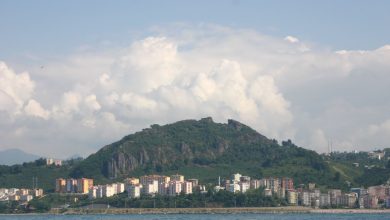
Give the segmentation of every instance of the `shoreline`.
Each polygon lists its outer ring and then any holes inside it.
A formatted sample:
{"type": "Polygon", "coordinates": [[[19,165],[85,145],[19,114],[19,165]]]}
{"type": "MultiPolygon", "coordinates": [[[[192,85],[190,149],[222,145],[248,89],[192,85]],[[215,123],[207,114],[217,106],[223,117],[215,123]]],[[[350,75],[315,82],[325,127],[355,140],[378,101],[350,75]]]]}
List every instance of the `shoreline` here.
{"type": "Polygon", "coordinates": [[[100,214],[295,214],[293,213],[300,214],[382,214],[386,213],[390,214],[390,209],[317,209],[305,207],[241,207],[239,208],[121,208],[99,209],[83,209],[79,208],[75,209],[68,209],[64,212],[60,213],[59,210],[52,210],[47,214],[70,215],[100,214]]]}
{"type": "Polygon", "coordinates": [[[65,210],[57,209],[53,209],[45,213],[31,213],[9,214],[0,214],[0,216],[13,215],[99,215],[103,214],[112,215],[131,215],[148,214],[152,215],[171,214],[390,214],[390,209],[317,209],[306,207],[286,206],[288,207],[250,207],[228,208],[119,208],[97,209],[70,208],[65,210]]]}

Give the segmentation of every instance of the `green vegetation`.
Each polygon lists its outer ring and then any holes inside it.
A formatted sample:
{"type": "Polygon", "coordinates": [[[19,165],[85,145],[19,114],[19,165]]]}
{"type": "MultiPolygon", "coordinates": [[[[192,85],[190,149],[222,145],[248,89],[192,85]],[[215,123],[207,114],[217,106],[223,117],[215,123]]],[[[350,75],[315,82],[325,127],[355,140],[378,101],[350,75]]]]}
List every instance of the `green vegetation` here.
{"type": "MultiPolygon", "coordinates": [[[[338,188],[346,190],[350,187],[366,186],[385,183],[390,177],[390,163],[386,160],[371,159],[367,152],[353,153],[336,152],[329,155],[320,155],[313,151],[298,147],[289,140],[279,143],[275,140],[269,139],[247,126],[230,119],[227,124],[215,123],[210,117],[199,120],[186,120],[162,126],[156,125],[125,137],[119,141],[106,146],[82,161],[78,160],[67,161],[63,167],[46,166],[44,160],[38,160],[34,162],[11,166],[0,166],[0,187],[32,188],[33,177],[38,177],[38,186],[42,188],[47,192],[53,192],[55,185],[55,179],[61,177],[85,177],[94,178],[95,185],[118,181],[130,176],[139,176],[147,174],[157,174],[168,175],[178,173],[182,174],[189,178],[198,178],[201,183],[216,183],[218,176],[225,178],[232,174],[237,172],[256,178],[273,176],[278,177],[286,176],[294,178],[295,185],[303,183],[314,182],[323,189],[330,188],[338,188]],[[358,168],[353,163],[359,163],[358,168]]],[[[388,153],[390,156],[390,149],[385,149],[388,153]]]]}
{"type": "Polygon", "coordinates": [[[289,140],[279,145],[276,140],[268,139],[249,127],[233,120],[229,120],[228,124],[214,123],[210,117],[200,120],[186,120],[163,126],[153,125],[147,129],[125,137],[121,140],[103,148],[80,163],[70,174],[75,177],[84,176],[94,178],[98,182],[104,183],[107,179],[120,180],[125,177],[156,173],[163,174],[181,173],[189,178],[198,178],[202,182],[215,182],[218,176],[226,177],[235,172],[239,172],[243,174],[258,178],[265,176],[289,176],[294,178],[297,183],[315,182],[321,185],[329,185],[333,187],[341,187],[345,185],[345,177],[334,178],[335,173],[320,155],[315,152],[298,147],[289,140]]]}
{"type": "Polygon", "coordinates": [[[63,166],[55,166],[53,165],[47,166],[44,159],[39,159],[33,162],[25,163],[21,165],[14,165],[10,166],[0,165],[0,188],[33,188],[33,178],[36,178],[37,182],[39,188],[43,188],[45,192],[54,192],[55,183],[55,179],[62,177],[68,177],[69,173],[73,166],[80,162],[80,159],[74,159],[65,161],[63,166]]]}

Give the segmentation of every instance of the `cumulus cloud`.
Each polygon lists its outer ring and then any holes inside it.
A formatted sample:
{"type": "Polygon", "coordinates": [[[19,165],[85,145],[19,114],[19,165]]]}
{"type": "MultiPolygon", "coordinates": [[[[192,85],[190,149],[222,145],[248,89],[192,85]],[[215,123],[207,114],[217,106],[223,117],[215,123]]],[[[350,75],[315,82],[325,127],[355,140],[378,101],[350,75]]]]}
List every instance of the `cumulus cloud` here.
{"type": "Polygon", "coordinates": [[[40,103],[33,99],[32,98],[24,108],[25,113],[30,116],[33,116],[42,118],[47,120],[48,119],[50,114],[49,111],[45,110],[40,104],[40,103]]]}
{"type": "Polygon", "coordinates": [[[388,44],[375,50],[355,51],[331,51],[309,46],[303,41],[291,36],[280,38],[264,35],[255,31],[205,25],[201,26],[186,26],[179,29],[167,27],[148,37],[131,42],[127,48],[121,48],[102,54],[78,54],[47,64],[46,72],[16,73],[4,63],[0,61],[0,117],[1,139],[8,138],[0,146],[4,148],[24,140],[36,140],[35,136],[43,135],[45,141],[30,143],[37,150],[43,152],[38,146],[47,146],[49,153],[73,154],[78,150],[83,154],[89,153],[123,136],[156,123],[162,124],[184,119],[211,116],[218,122],[225,122],[229,117],[239,120],[251,126],[268,137],[283,140],[290,138],[299,145],[322,152],[327,151],[327,142],[332,139],[335,150],[354,149],[362,150],[390,144],[384,137],[389,135],[388,114],[390,94],[390,62],[390,52],[388,44]],[[64,137],[63,143],[56,147],[49,141],[53,136],[64,137]],[[33,76],[38,76],[40,87],[36,88],[33,76]],[[54,82],[63,82],[60,87],[52,86],[54,82]]]}
{"type": "Polygon", "coordinates": [[[25,72],[17,74],[3,62],[0,61],[0,109],[8,112],[12,114],[15,114],[19,113],[25,103],[31,96],[34,90],[35,84],[30,78],[29,73],[25,72]]]}

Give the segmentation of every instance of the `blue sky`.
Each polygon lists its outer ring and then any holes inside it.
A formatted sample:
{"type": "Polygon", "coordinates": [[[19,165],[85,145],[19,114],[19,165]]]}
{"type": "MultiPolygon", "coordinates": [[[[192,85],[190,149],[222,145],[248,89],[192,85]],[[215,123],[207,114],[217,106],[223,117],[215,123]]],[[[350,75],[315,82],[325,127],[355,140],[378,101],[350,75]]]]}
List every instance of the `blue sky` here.
{"type": "Polygon", "coordinates": [[[210,116],[217,122],[225,122],[230,118],[243,122],[270,138],[281,140],[291,139],[300,146],[324,152],[331,139],[335,150],[367,150],[390,147],[390,102],[390,12],[390,1],[368,1],[346,0],[311,1],[307,0],[239,1],[204,0],[190,1],[98,1],[86,0],[48,1],[38,0],[34,1],[0,0],[0,149],[18,148],[31,153],[60,158],[76,154],[85,156],[122,137],[154,124],[164,124],[190,118],[197,119],[210,116]]]}
{"type": "Polygon", "coordinates": [[[335,49],[373,49],[390,42],[390,34],[389,21],[390,23],[389,1],[358,1],[354,0],[312,1],[308,0],[288,1],[235,0],[193,1],[103,1],[99,0],[95,1],[88,0],[82,1],[56,1],[44,0],[30,1],[0,0],[0,56],[4,59],[11,58],[16,59],[24,53],[43,54],[66,53],[82,45],[98,45],[104,41],[126,44],[134,37],[139,37],[136,33],[143,32],[153,26],[180,22],[197,24],[202,23],[211,23],[241,28],[251,28],[275,36],[281,36],[292,35],[304,40],[319,44],[335,49]]]}

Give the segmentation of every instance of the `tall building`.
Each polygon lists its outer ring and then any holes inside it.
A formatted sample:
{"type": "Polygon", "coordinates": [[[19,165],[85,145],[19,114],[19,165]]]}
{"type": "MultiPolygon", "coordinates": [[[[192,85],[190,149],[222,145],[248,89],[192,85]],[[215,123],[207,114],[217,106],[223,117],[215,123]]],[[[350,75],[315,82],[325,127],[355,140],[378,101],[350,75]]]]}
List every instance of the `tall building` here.
{"type": "Polygon", "coordinates": [[[182,192],[184,192],[186,194],[192,194],[192,190],[193,186],[192,182],[188,181],[184,181],[182,184],[182,192]]]}
{"type": "Polygon", "coordinates": [[[56,183],[55,192],[60,193],[64,193],[66,190],[66,180],[62,178],[58,178],[60,179],[56,179],[56,183]]]}
{"type": "Polygon", "coordinates": [[[250,189],[250,182],[244,181],[246,182],[239,182],[240,190],[243,194],[244,193],[249,189],[250,189]]]}
{"type": "Polygon", "coordinates": [[[77,192],[77,180],[75,179],[66,179],[66,192],[71,193],[77,192]]]}
{"type": "Polygon", "coordinates": [[[298,201],[298,199],[297,192],[292,190],[289,190],[287,193],[287,199],[289,204],[292,205],[297,205],[298,201]]]}
{"type": "Polygon", "coordinates": [[[294,185],[293,180],[292,178],[283,177],[281,180],[281,187],[285,189],[286,190],[292,190],[294,189],[294,185]]]}
{"type": "Polygon", "coordinates": [[[79,179],[77,179],[77,192],[79,193],[86,194],[88,193],[90,188],[93,187],[93,179],[83,178],[79,179]]]}
{"type": "MultiPolygon", "coordinates": [[[[169,195],[174,196],[175,196],[181,193],[182,191],[182,182],[173,180],[173,181],[171,180],[169,183],[169,195]]],[[[171,177],[172,180],[173,178],[171,177]]]]}
{"type": "Polygon", "coordinates": [[[169,183],[163,182],[165,183],[159,183],[158,194],[163,195],[167,195],[169,194],[168,190],[169,192],[169,183]]]}

